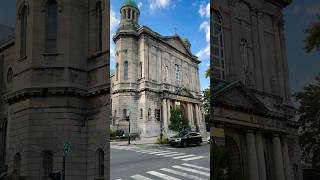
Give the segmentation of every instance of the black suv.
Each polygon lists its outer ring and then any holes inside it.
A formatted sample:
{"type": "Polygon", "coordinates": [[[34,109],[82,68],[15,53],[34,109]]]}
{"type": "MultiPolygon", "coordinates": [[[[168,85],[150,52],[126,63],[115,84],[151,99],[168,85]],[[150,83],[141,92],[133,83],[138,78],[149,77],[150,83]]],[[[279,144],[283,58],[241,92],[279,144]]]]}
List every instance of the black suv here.
{"type": "Polygon", "coordinates": [[[169,137],[169,142],[171,146],[175,146],[177,145],[182,147],[186,147],[192,144],[198,145],[199,146],[202,142],[202,138],[200,134],[193,132],[183,132],[181,133],[170,138],[169,137]]]}

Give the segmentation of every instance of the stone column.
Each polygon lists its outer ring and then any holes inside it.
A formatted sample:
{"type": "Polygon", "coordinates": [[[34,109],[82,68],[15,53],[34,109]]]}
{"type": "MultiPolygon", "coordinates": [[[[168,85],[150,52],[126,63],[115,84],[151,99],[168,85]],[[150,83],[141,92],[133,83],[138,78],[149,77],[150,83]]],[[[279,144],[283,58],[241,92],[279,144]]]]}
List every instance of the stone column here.
{"type": "Polygon", "coordinates": [[[259,174],[260,180],[265,180],[267,179],[266,174],[265,158],[264,153],[264,149],[262,141],[262,137],[261,132],[257,132],[256,135],[257,149],[257,153],[259,169],[259,174]]]}
{"type": "Polygon", "coordinates": [[[249,175],[249,180],[259,180],[259,172],[257,159],[257,155],[255,141],[255,136],[253,131],[252,130],[248,130],[246,134],[247,148],[248,167],[249,175]]]}
{"type": "Polygon", "coordinates": [[[193,110],[193,106],[190,102],[189,106],[190,108],[190,125],[193,131],[194,131],[195,127],[194,128],[194,123],[193,110]]]}
{"type": "Polygon", "coordinates": [[[286,180],[290,180],[292,179],[291,177],[291,173],[289,153],[288,149],[287,140],[288,139],[284,138],[282,140],[283,144],[282,145],[283,157],[283,161],[284,165],[285,173],[286,180]]]}
{"type": "Polygon", "coordinates": [[[282,151],[280,139],[279,135],[275,134],[272,139],[273,149],[274,160],[275,172],[276,180],[285,180],[284,173],[283,159],[282,155],[282,151]]]}
{"type": "Polygon", "coordinates": [[[167,106],[166,99],[163,99],[162,103],[163,107],[163,113],[162,111],[163,116],[162,114],[163,122],[163,126],[164,126],[163,128],[165,133],[168,132],[168,126],[167,111],[167,106]]]}
{"type": "Polygon", "coordinates": [[[167,116],[168,126],[170,123],[171,111],[170,106],[171,102],[170,104],[170,99],[167,99],[167,114],[168,112],[167,116]]]}

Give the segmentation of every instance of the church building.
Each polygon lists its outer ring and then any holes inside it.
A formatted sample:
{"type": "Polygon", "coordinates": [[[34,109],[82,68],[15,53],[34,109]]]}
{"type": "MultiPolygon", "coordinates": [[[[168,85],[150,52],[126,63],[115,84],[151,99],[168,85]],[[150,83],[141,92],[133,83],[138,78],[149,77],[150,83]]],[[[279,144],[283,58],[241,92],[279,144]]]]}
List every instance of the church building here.
{"type": "Polygon", "coordinates": [[[50,180],[50,172],[61,172],[63,168],[63,157],[65,155],[65,180],[79,180],[108,179],[110,170],[108,125],[110,114],[110,94],[109,67],[109,0],[16,0],[16,24],[14,37],[0,44],[0,180],[50,180]],[[66,149],[72,149],[69,153],[65,154],[66,149]]]}
{"type": "Polygon", "coordinates": [[[248,180],[302,180],[301,161],[301,154],[299,145],[298,128],[295,118],[295,110],[291,102],[291,95],[289,83],[288,65],[284,27],[283,9],[290,4],[292,0],[211,0],[211,78],[212,110],[214,126],[218,129],[212,129],[224,133],[224,144],[228,154],[228,160],[230,168],[237,171],[248,180]]]}
{"type": "Polygon", "coordinates": [[[112,127],[116,130],[121,130],[128,131],[128,123],[125,116],[130,115],[130,131],[137,134],[142,138],[159,137],[161,132],[167,135],[174,133],[169,130],[170,118],[170,113],[173,108],[178,107],[182,110],[182,115],[188,120],[189,130],[199,132],[205,136],[205,123],[203,118],[199,74],[199,60],[191,51],[191,44],[186,38],[182,38],[176,34],[171,36],[164,36],[154,31],[146,26],[139,25],[139,20],[140,12],[136,3],[131,0],[126,0],[120,9],[121,19],[118,30],[112,39],[116,45],[115,56],[116,63],[115,72],[111,77],[112,87],[112,127]]]}

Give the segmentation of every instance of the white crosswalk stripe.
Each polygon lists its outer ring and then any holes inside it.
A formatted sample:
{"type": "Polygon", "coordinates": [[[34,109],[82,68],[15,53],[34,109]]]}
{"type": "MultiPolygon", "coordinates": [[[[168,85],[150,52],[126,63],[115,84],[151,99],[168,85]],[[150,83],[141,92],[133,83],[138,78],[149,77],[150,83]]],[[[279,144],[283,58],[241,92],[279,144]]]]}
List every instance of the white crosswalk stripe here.
{"type": "MultiPolygon", "coordinates": [[[[130,176],[131,179],[138,180],[152,180],[156,179],[173,180],[191,179],[192,180],[209,180],[210,174],[210,169],[206,167],[204,167],[197,165],[185,163],[178,165],[172,165],[174,166],[159,169],[151,170],[146,172],[142,174],[137,174],[130,176]]],[[[115,180],[129,179],[127,178],[123,178],[121,179],[117,179],[115,180]]]]}
{"type": "Polygon", "coordinates": [[[173,150],[178,150],[176,149],[166,147],[162,147],[162,149],[159,148],[161,147],[145,148],[133,146],[123,146],[111,145],[111,148],[119,150],[124,150],[131,151],[139,153],[152,155],[166,157],[174,159],[177,159],[185,161],[191,161],[201,159],[206,157],[202,156],[197,156],[193,154],[182,153],[173,150]]]}
{"type": "Polygon", "coordinates": [[[154,176],[156,176],[166,180],[181,180],[181,179],[170,176],[162,173],[160,173],[156,171],[150,171],[146,173],[153,175],[154,176]]]}
{"type": "Polygon", "coordinates": [[[176,166],[171,166],[174,168],[190,172],[199,174],[210,177],[210,173],[205,172],[193,169],[180,166],[174,165],[176,166]]]}
{"type": "Polygon", "coordinates": [[[183,172],[170,169],[164,168],[163,168],[160,170],[167,172],[177,175],[185,177],[190,179],[197,180],[208,180],[203,178],[202,178],[189,174],[183,172]]]}
{"type": "Polygon", "coordinates": [[[176,157],[173,157],[173,159],[180,159],[190,157],[194,157],[196,155],[191,154],[189,155],[180,156],[176,157]]]}
{"type": "Polygon", "coordinates": [[[136,180],[153,180],[151,179],[146,177],[138,174],[132,176],[130,177],[136,180]]]}
{"type": "Polygon", "coordinates": [[[199,169],[203,170],[210,171],[210,168],[203,167],[191,164],[184,163],[181,165],[186,166],[199,169]]]}
{"type": "Polygon", "coordinates": [[[203,158],[205,157],[201,156],[197,156],[195,157],[188,158],[184,159],[181,160],[185,161],[189,161],[203,158]]]}

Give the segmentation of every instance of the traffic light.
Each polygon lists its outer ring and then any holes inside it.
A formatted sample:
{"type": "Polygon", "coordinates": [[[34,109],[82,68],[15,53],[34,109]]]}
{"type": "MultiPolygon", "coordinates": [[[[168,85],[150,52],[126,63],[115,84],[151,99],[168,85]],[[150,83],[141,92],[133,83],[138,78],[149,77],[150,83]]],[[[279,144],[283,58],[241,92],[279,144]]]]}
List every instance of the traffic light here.
{"type": "Polygon", "coordinates": [[[52,173],[54,172],[49,173],[50,178],[53,180],[61,180],[61,172],[60,171],[58,172],[52,173]]]}

